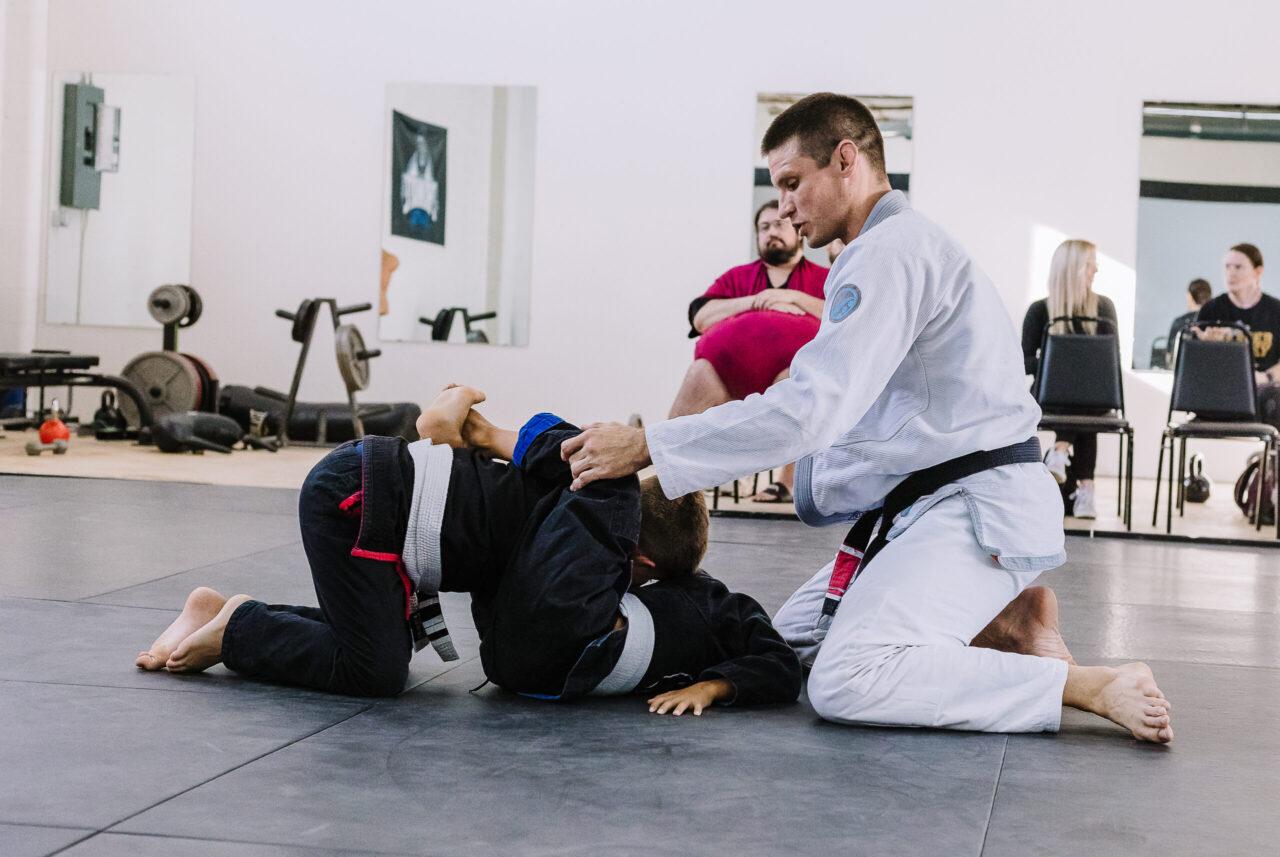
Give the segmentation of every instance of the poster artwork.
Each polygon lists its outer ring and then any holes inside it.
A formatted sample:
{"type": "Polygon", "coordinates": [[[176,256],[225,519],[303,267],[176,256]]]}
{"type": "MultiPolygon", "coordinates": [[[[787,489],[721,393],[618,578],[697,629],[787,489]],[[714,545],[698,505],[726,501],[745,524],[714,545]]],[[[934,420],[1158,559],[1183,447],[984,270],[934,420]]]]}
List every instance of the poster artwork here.
{"type": "Polygon", "coordinates": [[[446,206],[446,157],[447,129],[414,119],[393,109],[391,168],[392,172],[391,217],[391,234],[444,245],[446,206]]]}

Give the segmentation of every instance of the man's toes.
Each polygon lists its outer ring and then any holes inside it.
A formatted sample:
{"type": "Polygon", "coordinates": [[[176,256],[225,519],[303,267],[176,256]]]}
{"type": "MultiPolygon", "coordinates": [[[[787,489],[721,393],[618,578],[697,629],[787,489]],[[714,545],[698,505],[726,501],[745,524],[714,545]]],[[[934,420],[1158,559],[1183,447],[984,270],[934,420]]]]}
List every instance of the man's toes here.
{"type": "Polygon", "coordinates": [[[144,670],[153,671],[159,670],[164,664],[160,659],[148,652],[140,652],[135,662],[136,666],[144,670]]]}

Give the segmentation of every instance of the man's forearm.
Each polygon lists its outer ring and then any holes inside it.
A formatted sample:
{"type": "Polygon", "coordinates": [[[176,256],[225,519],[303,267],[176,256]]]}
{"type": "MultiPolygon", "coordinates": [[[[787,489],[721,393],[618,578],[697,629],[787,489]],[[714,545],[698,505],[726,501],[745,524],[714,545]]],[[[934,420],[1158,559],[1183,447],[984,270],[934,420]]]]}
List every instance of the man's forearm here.
{"type": "Polygon", "coordinates": [[[741,298],[719,298],[708,301],[695,315],[693,321],[693,326],[700,334],[717,322],[749,310],[752,306],[753,296],[741,298]]]}
{"type": "Polygon", "coordinates": [[[796,305],[812,316],[822,318],[823,308],[825,303],[824,299],[819,298],[800,292],[794,292],[796,305]]]}

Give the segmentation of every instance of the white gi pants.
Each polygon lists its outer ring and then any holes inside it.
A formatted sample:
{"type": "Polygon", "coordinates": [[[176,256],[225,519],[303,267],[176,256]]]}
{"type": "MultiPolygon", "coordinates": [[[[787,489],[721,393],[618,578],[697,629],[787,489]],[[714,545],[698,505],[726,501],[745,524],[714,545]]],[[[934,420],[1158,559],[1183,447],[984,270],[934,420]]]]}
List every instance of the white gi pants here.
{"type": "Polygon", "coordinates": [[[852,724],[927,727],[999,732],[1057,731],[1068,665],[1063,661],[967,646],[970,640],[1041,574],[1037,571],[1014,571],[1002,568],[978,544],[965,500],[957,494],[938,502],[879,552],[854,581],[838,609],[825,638],[819,643],[814,632],[834,562],[823,568],[789,598],[775,617],[775,626],[811,668],[807,693],[816,712],[826,720],[852,724]]]}

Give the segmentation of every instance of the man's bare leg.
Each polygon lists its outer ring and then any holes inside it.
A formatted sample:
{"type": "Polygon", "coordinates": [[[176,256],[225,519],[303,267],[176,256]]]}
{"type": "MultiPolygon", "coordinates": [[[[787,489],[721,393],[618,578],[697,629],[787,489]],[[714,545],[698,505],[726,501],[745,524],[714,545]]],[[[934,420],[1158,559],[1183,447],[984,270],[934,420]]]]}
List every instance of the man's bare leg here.
{"type": "Polygon", "coordinates": [[[1149,668],[1143,663],[1131,663],[1116,667],[1081,667],[1076,665],[1059,632],[1057,599],[1051,589],[1038,586],[1026,589],[1013,601],[971,642],[972,646],[1063,660],[1068,663],[1068,676],[1063,695],[1063,704],[1100,715],[1130,730],[1137,739],[1166,744],[1173,736],[1169,713],[1171,706],[1159,689],[1149,668]]]}
{"type": "Polygon", "coordinates": [[[210,588],[200,586],[190,594],[180,615],[155,641],[147,651],[139,652],[135,666],[148,671],[157,671],[163,668],[175,649],[190,635],[215,617],[226,603],[226,599],[210,588]]]}
{"type": "Polygon", "coordinates": [[[731,401],[732,397],[718,374],[708,360],[696,359],[688,370],[670,410],[668,419],[701,413],[712,407],[731,401]]]}
{"type": "Polygon", "coordinates": [[[421,437],[431,439],[434,443],[445,444],[455,448],[467,447],[462,435],[462,427],[472,406],[485,401],[485,394],[465,385],[450,384],[438,395],[417,420],[416,427],[421,437]]]}
{"type": "Polygon", "coordinates": [[[202,671],[221,662],[221,654],[223,634],[231,616],[239,606],[250,599],[249,595],[240,594],[228,599],[214,617],[183,640],[168,658],[166,666],[171,673],[189,673],[202,671]]]}
{"type": "Polygon", "coordinates": [[[1059,629],[1058,606],[1056,596],[1051,589],[1041,586],[1034,586],[1026,589],[971,641],[971,646],[1065,660],[1068,664],[1076,664],[1062,638],[1059,629]]]}

